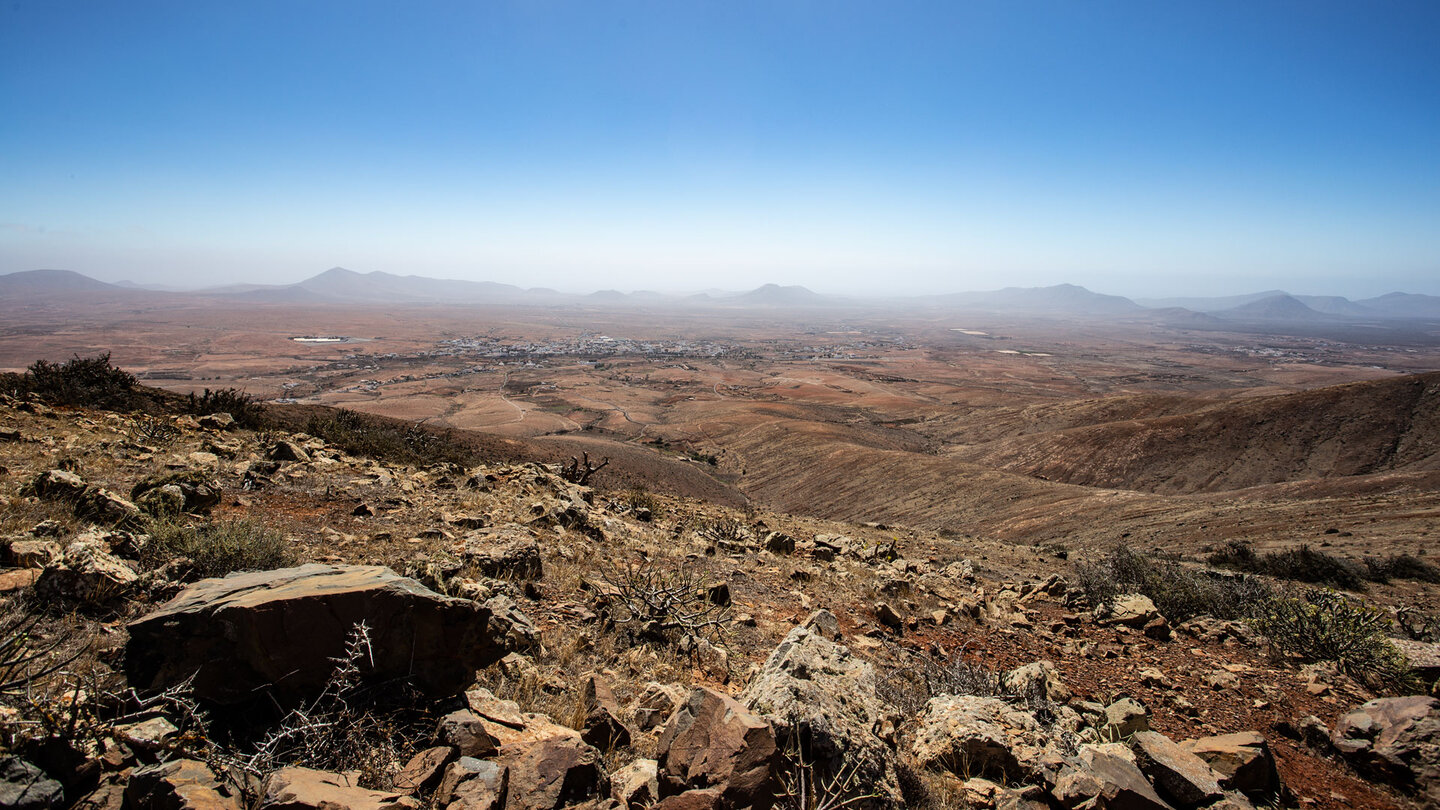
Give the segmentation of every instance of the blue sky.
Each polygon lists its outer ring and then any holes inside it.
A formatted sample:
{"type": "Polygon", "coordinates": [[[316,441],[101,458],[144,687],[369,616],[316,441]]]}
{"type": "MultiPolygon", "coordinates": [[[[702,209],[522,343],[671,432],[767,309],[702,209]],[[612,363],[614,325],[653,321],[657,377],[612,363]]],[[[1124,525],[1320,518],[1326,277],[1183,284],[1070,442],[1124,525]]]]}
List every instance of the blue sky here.
{"type": "Polygon", "coordinates": [[[1440,292],[1440,2],[850,2],[846,0],[410,3],[11,0],[0,7],[0,272],[59,266],[106,279],[195,284],[294,281],[331,267],[490,280],[571,290],[740,288],[774,280],[829,291],[950,291],[1071,282],[1122,295],[1217,294],[1281,287],[1302,293],[1440,292]]]}

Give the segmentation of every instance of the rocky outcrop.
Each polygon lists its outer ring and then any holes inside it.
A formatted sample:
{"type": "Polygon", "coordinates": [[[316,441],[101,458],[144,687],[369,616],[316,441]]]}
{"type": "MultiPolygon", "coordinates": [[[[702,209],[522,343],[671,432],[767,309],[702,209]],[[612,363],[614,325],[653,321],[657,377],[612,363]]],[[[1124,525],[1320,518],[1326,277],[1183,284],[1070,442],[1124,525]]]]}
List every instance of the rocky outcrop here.
{"type": "Polygon", "coordinates": [[[448,765],[434,796],[434,804],[438,807],[452,808],[456,810],[500,810],[505,807],[508,793],[509,769],[492,761],[462,757],[448,765]]]}
{"type": "MultiPolygon", "coordinates": [[[[853,656],[849,649],[802,625],[793,629],[772,652],[740,699],[749,709],[770,720],[782,751],[797,751],[806,764],[815,768],[818,778],[830,781],[844,773],[854,778],[857,793],[870,796],[850,806],[889,806],[901,800],[895,769],[895,753],[890,744],[874,734],[885,715],[876,694],[876,674],[873,665],[853,656]]],[[[815,624],[820,627],[829,623],[821,617],[815,624]]]]}
{"type": "Polygon", "coordinates": [[[463,554],[464,561],[477,572],[485,576],[501,579],[516,580],[533,580],[542,577],[543,568],[537,540],[531,533],[517,527],[508,527],[492,531],[483,531],[466,538],[463,554]]]}
{"type": "Polygon", "coordinates": [[[1430,801],[1440,802],[1440,701],[1423,695],[1374,699],[1345,714],[1340,720],[1333,733],[1335,748],[1360,771],[1371,777],[1427,796],[1430,801]]]}
{"type": "Polygon", "coordinates": [[[138,578],[138,574],[126,563],[103,550],[99,544],[74,543],[59,564],[53,564],[42,571],[34,586],[36,595],[41,599],[66,605],[103,606],[126,595],[138,578]]]}
{"type": "Polygon", "coordinates": [[[497,649],[489,634],[487,610],[470,600],[442,597],[382,567],[313,565],[238,574],[195,582],[155,611],[130,624],[124,666],[132,684],[143,689],[161,689],[193,677],[192,688],[196,697],[221,703],[244,702],[268,691],[284,705],[318,692],[328,680],[350,634],[363,623],[371,645],[366,674],[381,679],[406,679],[429,696],[456,695],[473,682],[475,670],[494,662],[497,649]]]}
{"type": "Polygon", "coordinates": [[[1041,725],[1032,714],[996,698],[967,695],[950,695],[931,699],[917,721],[910,750],[919,765],[935,770],[948,770],[960,776],[981,776],[1003,783],[1050,780],[1063,764],[1063,759],[1053,746],[1060,741],[1061,735],[1041,725]]]}
{"type": "Polygon", "coordinates": [[[1053,796],[1063,808],[1113,808],[1117,810],[1175,810],[1161,799],[1134,761],[1128,750],[1117,744],[1081,746],[1079,753],[1068,765],[1052,790],[1053,796]]]}
{"type": "Polygon", "coordinates": [[[773,731],[768,723],[728,696],[707,688],[697,688],[669,720],[659,741],[658,766],[664,780],[662,787],[667,793],[679,793],[689,788],[717,788],[729,806],[765,809],[772,805],[776,788],[775,775],[779,754],[773,731]]]}
{"type": "Polygon", "coordinates": [[[152,476],[135,485],[130,492],[130,499],[150,514],[161,516],[177,514],[181,512],[206,512],[220,503],[223,491],[219,483],[205,474],[193,471],[186,471],[160,476],[152,476]]]}

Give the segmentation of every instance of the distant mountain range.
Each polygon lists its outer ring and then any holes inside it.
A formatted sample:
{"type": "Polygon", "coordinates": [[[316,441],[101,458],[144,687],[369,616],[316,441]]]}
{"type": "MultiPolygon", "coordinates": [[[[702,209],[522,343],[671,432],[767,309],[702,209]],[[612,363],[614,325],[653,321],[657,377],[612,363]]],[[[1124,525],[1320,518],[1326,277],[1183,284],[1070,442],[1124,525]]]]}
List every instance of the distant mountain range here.
{"type": "Polygon", "coordinates": [[[627,293],[605,289],[586,295],[567,294],[544,288],[525,289],[507,284],[397,275],[381,272],[358,273],[338,266],[292,285],[239,284],[184,292],[128,282],[110,284],[67,270],[32,270],[0,276],[0,298],[21,302],[70,299],[158,300],[204,298],[261,303],[318,305],[327,304],[463,304],[680,306],[722,308],[817,308],[886,305],[1076,317],[1139,319],[1200,328],[1250,324],[1357,324],[1380,320],[1440,320],[1440,296],[1396,292],[1356,301],[1337,296],[1292,295],[1278,289],[1229,297],[1140,299],[1096,293],[1073,284],[904,298],[862,299],[823,295],[803,287],[768,284],[742,293],[712,290],[684,297],[645,291],[627,293]]]}

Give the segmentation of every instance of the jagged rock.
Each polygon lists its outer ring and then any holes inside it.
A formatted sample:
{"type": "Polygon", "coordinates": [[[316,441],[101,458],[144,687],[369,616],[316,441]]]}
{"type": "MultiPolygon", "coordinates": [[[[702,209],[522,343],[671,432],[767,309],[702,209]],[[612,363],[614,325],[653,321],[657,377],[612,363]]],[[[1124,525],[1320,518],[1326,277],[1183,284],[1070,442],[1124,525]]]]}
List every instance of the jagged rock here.
{"type": "Polygon", "coordinates": [[[781,749],[800,748],[821,779],[832,779],[845,770],[875,798],[853,806],[888,805],[900,800],[892,747],[873,733],[886,714],[876,695],[876,674],[873,665],[853,656],[850,650],[803,626],[794,628],[772,652],[739,699],[750,709],[770,721],[781,749]]]}
{"type": "Polygon", "coordinates": [[[916,724],[910,752],[921,766],[935,770],[950,770],[960,776],[980,776],[1007,783],[1037,778],[1047,780],[1062,767],[1061,757],[1049,747],[1061,736],[1043,728],[1033,715],[996,698],[967,695],[948,695],[931,699],[916,724]]]}
{"type": "Polygon", "coordinates": [[[498,742],[488,731],[481,717],[469,709],[461,709],[445,715],[437,723],[436,740],[442,745],[454,748],[461,757],[485,758],[494,755],[498,749],[498,742]]]}
{"type": "Polygon", "coordinates": [[[27,533],[36,538],[57,538],[62,536],[67,532],[64,524],[52,519],[46,519],[34,525],[27,533]]]}
{"type": "Polygon", "coordinates": [[[63,788],[60,782],[49,778],[40,768],[15,756],[0,757],[0,808],[7,810],[48,810],[62,805],[63,788]]]}
{"type": "Polygon", "coordinates": [[[233,416],[227,412],[218,412],[199,417],[196,421],[198,427],[203,429],[224,431],[225,430],[233,430],[236,426],[236,422],[233,416]]]}
{"type": "Polygon", "coordinates": [[[1219,776],[1219,785],[1228,790],[1236,790],[1257,801],[1268,802],[1281,793],[1282,785],[1274,756],[1265,738],[1256,732],[1248,731],[1214,736],[1185,741],[1179,745],[1202,760],[1219,776]]]}
{"type": "Polygon", "coordinates": [[[658,766],[671,791],[679,792],[689,788],[718,788],[728,804],[738,807],[750,806],[762,810],[772,805],[775,788],[774,770],[779,757],[774,733],[769,724],[727,695],[703,687],[695,689],[687,700],[670,718],[659,741],[658,766]]]}
{"type": "Polygon", "coordinates": [[[1070,700],[1071,692],[1064,684],[1054,664],[1049,661],[1038,661],[1015,668],[1000,675],[1001,686],[1008,694],[1021,695],[1063,704],[1070,700]]]}
{"type": "Polygon", "coordinates": [[[374,791],[358,787],[347,776],[301,767],[287,767],[270,774],[263,783],[257,810],[375,810],[398,810],[421,807],[417,801],[401,793],[374,791]]]}
{"type": "Polygon", "coordinates": [[[281,440],[274,443],[266,452],[266,460],[281,462],[310,462],[311,458],[305,449],[295,442],[286,440],[281,440]]]}
{"type": "Polygon", "coordinates": [[[488,611],[471,601],[442,597],[383,567],[308,565],[292,568],[234,574],[189,585],[168,603],[130,625],[124,665],[131,684],[143,689],[162,689],[194,676],[192,688],[196,697],[226,704],[253,699],[267,690],[284,704],[318,692],[329,678],[348,638],[359,623],[366,622],[372,650],[366,664],[376,678],[407,678],[429,696],[456,695],[473,681],[475,670],[494,662],[499,649],[488,632],[488,611]]]}
{"type": "Polygon", "coordinates": [[[485,576],[501,579],[516,580],[536,580],[544,573],[537,539],[528,532],[515,527],[476,533],[466,539],[463,556],[466,563],[485,576]]]}
{"type": "Polygon", "coordinates": [[[766,550],[776,554],[790,554],[794,553],[796,546],[795,538],[778,531],[771,531],[764,537],[764,546],[766,550]]]}
{"type": "Polygon", "coordinates": [[[647,732],[663,724],[689,693],[684,688],[677,685],[665,685],[652,682],[647,683],[637,702],[634,714],[634,724],[641,732],[647,732]]]}
{"type": "Polygon", "coordinates": [[[177,496],[179,500],[179,510],[155,512],[147,509],[152,514],[177,514],[181,511],[204,513],[220,503],[224,492],[219,484],[204,473],[193,471],[185,471],[168,475],[148,477],[134,486],[130,494],[131,499],[137,503],[147,502],[152,493],[162,493],[151,500],[165,502],[156,508],[167,509],[172,507],[177,496]]]}
{"type": "Polygon", "coordinates": [[[137,573],[124,562],[102,550],[98,544],[74,543],[61,563],[49,566],[42,571],[34,586],[36,595],[42,599],[71,604],[100,606],[126,595],[138,578],[137,573]]]}
{"type": "Polygon", "coordinates": [[[1433,802],[1440,803],[1440,701],[1423,695],[1373,699],[1346,714],[1339,721],[1334,732],[1335,745],[1342,755],[1365,774],[1405,789],[1423,793],[1433,802]]]}
{"type": "Polygon", "coordinates": [[[488,689],[477,688],[465,692],[466,705],[481,718],[497,724],[515,729],[524,729],[527,723],[516,702],[496,698],[488,689]]]}
{"type": "Polygon", "coordinates": [[[539,631],[526,615],[521,611],[517,603],[509,597],[501,595],[492,597],[484,601],[484,606],[490,613],[490,633],[500,647],[505,653],[530,651],[538,645],[539,631]]]}
{"type": "Polygon", "coordinates": [[[444,806],[448,810],[501,810],[505,805],[508,791],[509,769],[491,761],[462,757],[447,766],[434,797],[435,806],[444,806]]]}
{"type": "Polygon", "coordinates": [[[1204,760],[1164,736],[1152,731],[1143,731],[1133,735],[1132,748],[1137,757],[1137,764],[1161,795],[1175,804],[1188,807],[1211,803],[1222,796],[1223,792],[1215,774],[1204,760]]]}
{"type": "Polygon", "coordinates": [[[1138,594],[1129,594],[1116,597],[1106,610],[1097,611],[1097,619],[1104,625],[1120,624],[1137,628],[1142,628],[1160,615],[1152,600],[1148,597],[1138,594]]]}
{"type": "Polygon", "coordinates": [[[59,544],[50,540],[30,540],[18,539],[9,543],[5,557],[5,563],[10,567],[42,569],[59,562],[63,557],[63,551],[59,544]]]}
{"type": "Polygon", "coordinates": [[[509,791],[506,806],[507,810],[551,810],[609,794],[609,785],[604,775],[600,752],[576,737],[552,736],[538,740],[504,745],[495,761],[509,769],[509,791]]]}
{"type": "Polygon", "coordinates": [[[1115,741],[1149,729],[1149,714],[1147,709],[1138,702],[1130,698],[1124,698],[1104,708],[1106,721],[1104,731],[1107,741],[1115,741]]]}
{"type": "Polygon", "coordinates": [[[106,778],[99,786],[82,797],[72,806],[70,810],[124,810],[124,799],[125,785],[116,775],[106,778]]]}
{"type": "Polygon", "coordinates": [[[1135,763],[1130,759],[1128,750],[1116,745],[1083,745],[1070,767],[1060,776],[1051,793],[1063,808],[1105,808],[1109,810],[1174,810],[1171,806],[1161,799],[1135,763]]]}
{"type": "Polygon", "coordinates": [[[446,765],[457,755],[455,749],[449,746],[443,745],[424,749],[415,754],[395,776],[393,781],[396,789],[413,793],[428,791],[438,785],[446,765]]]}
{"type": "Polygon", "coordinates": [[[903,617],[888,603],[881,602],[875,604],[874,607],[876,618],[881,624],[894,629],[899,629],[903,628],[904,622],[903,617]]]}
{"type": "Polygon", "coordinates": [[[141,768],[133,772],[124,792],[126,807],[160,810],[242,810],[243,806],[239,793],[216,776],[205,763],[193,760],[180,759],[141,768]]]}
{"type": "Polygon", "coordinates": [[[581,737],[584,741],[602,750],[630,745],[632,733],[620,719],[620,710],[610,686],[599,675],[591,674],[585,678],[582,688],[582,703],[586,709],[581,737]]]}
{"type": "Polygon", "coordinates": [[[77,498],[85,491],[87,484],[80,476],[64,470],[52,469],[39,474],[23,489],[24,494],[31,494],[43,500],[56,500],[77,498]]]}
{"type": "Polygon", "coordinates": [[[628,810],[641,810],[660,800],[660,791],[658,779],[658,764],[655,760],[642,758],[633,761],[611,775],[611,798],[628,810]]]}
{"type": "Polygon", "coordinates": [[[833,613],[827,610],[821,609],[813,612],[800,626],[817,633],[823,637],[836,642],[840,641],[842,637],[838,620],[833,613]]]}
{"type": "Polygon", "coordinates": [[[1390,638],[1391,643],[1405,656],[1412,673],[1427,683],[1433,683],[1440,678],[1440,644],[1404,638],[1390,638]]]}
{"type": "Polygon", "coordinates": [[[105,488],[88,487],[75,501],[74,512],[77,517],[98,525],[113,528],[131,528],[142,524],[142,513],[134,503],[105,488]]]}

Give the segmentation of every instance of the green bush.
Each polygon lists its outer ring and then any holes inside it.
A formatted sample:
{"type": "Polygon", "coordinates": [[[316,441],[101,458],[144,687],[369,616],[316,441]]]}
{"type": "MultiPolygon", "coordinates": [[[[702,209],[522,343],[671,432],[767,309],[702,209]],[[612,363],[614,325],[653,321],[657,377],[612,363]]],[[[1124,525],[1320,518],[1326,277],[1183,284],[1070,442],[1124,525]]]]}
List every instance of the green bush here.
{"type": "Polygon", "coordinates": [[[1118,596],[1125,593],[1140,593],[1150,598],[1162,615],[1177,623],[1202,615],[1223,619],[1234,619],[1249,616],[1255,605],[1268,598],[1270,589],[1264,582],[1252,577],[1226,575],[1189,568],[1176,561],[1155,558],[1118,544],[1106,557],[1096,562],[1080,562],[1074,566],[1077,589],[1092,606],[1108,605],[1118,596]]]}
{"type": "Polygon", "coordinates": [[[254,429],[262,427],[264,423],[262,406],[249,394],[234,388],[215,390],[207,389],[199,396],[191,392],[184,401],[183,408],[186,413],[197,415],[205,415],[223,412],[232,415],[238,427],[254,429]]]}
{"type": "Polygon", "coordinates": [[[243,520],[219,521],[192,525],[162,521],[151,524],[151,541],[145,550],[147,567],[157,567],[176,557],[185,557],[191,560],[197,573],[205,577],[219,577],[235,571],[268,570],[295,565],[295,558],[284,536],[258,522],[243,520]]]}
{"type": "Polygon", "coordinates": [[[1316,588],[1297,593],[1279,594],[1266,601],[1250,622],[1279,650],[1296,655],[1308,661],[1335,661],[1343,671],[1376,687],[1401,692],[1414,687],[1406,658],[1385,635],[1391,623],[1383,611],[1332,590],[1316,588]]]}
{"type": "Polygon", "coordinates": [[[54,363],[44,360],[38,360],[28,368],[19,383],[22,393],[33,393],[49,404],[120,409],[135,407],[138,399],[135,390],[138,381],[134,376],[111,365],[109,352],[95,357],[82,358],[77,355],[63,363],[54,363]]]}

